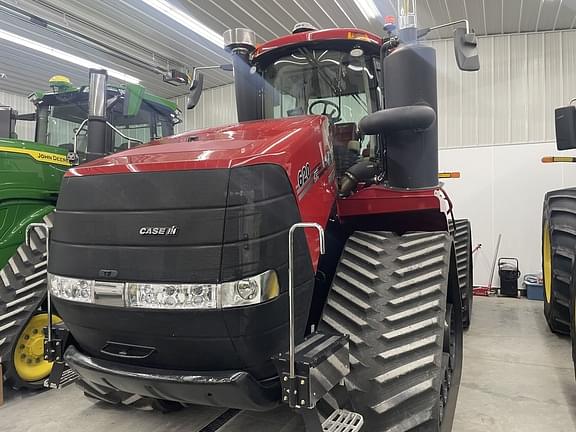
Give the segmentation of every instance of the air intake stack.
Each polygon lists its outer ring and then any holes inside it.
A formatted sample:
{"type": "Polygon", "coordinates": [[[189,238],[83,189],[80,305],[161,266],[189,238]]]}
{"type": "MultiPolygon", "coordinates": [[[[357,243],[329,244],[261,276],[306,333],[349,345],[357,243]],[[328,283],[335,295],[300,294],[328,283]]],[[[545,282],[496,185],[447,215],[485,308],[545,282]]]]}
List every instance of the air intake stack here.
{"type": "Polygon", "coordinates": [[[239,123],[259,119],[258,106],[258,74],[252,73],[250,62],[250,54],[256,49],[255,34],[252,30],[240,28],[226,30],[223,36],[225,48],[232,54],[234,72],[238,119],[239,123]]]}
{"type": "MultiPolygon", "coordinates": [[[[383,71],[385,79],[385,101],[386,109],[416,107],[422,112],[422,108],[428,107],[437,114],[437,97],[436,54],[433,48],[424,46],[417,43],[405,44],[385,58],[383,65],[383,71]]],[[[387,151],[387,166],[389,183],[391,187],[407,189],[431,188],[438,185],[438,131],[435,115],[430,125],[425,121],[425,128],[411,127],[405,129],[391,130],[384,134],[387,151]]]]}
{"type": "Polygon", "coordinates": [[[386,174],[388,185],[393,188],[404,189],[428,189],[438,186],[438,149],[436,54],[433,48],[424,46],[419,43],[414,0],[398,0],[400,30],[397,39],[392,38],[388,46],[384,45],[382,51],[382,77],[384,84],[384,109],[364,117],[359,124],[360,131],[369,135],[378,134],[384,138],[386,174]]]}

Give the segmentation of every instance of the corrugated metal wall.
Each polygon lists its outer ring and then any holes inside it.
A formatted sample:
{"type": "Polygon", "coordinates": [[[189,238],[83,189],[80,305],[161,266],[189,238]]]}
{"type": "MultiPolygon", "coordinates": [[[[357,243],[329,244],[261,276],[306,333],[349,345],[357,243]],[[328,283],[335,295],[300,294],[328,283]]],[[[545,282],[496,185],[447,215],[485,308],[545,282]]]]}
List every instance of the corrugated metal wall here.
{"type": "MultiPolygon", "coordinates": [[[[457,69],[454,58],[452,40],[442,40],[429,42],[437,49],[440,146],[445,148],[541,142],[554,140],[554,109],[569,102],[572,97],[576,97],[576,31],[562,31],[492,36],[479,38],[479,48],[481,59],[481,69],[478,73],[462,72],[457,69]]],[[[180,131],[218,125],[236,121],[234,90],[231,85],[208,90],[204,93],[199,107],[188,112],[184,109],[185,97],[178,98],[179,105],[185,114],[185,120],[178,130],[180,131]]]]}
{"type": "Polygon", "coordinates": [[[479,50],[481,57],[481,70],[477,73],[460,72],[455,65],[452,41],[446,40],[432,42],[438,53],[439,129],[441,146],[450,148],[472,146],[531,143],[554,141],[554,109],[569,102],[572,97],[576,97],[576,31],[491,36],[479,39],[479,50]]]}
{"type": "MultiPolygon", "coordinates": [[[[28,101],[27,97],[6,92],[0,91],[0,105],[9,106],[15,109],[21,114],[34,112],[34,105],[28,101]]],[[[34,140],[35,124],[36,123],[27,121],[18,121],[16,124],[16,133],[20,139],[30,140],[34,140]]]]}
{"type": "Polygon", "coordinates": [[[204,91],[197,107],[192,110],[186,110],[186,103],[187,97],[183,96],[176,98],[177,105],[182,111],[182,116],[183,122],[176,126],[176,132],[180,133],[185,131],[233,123],[237,121],[236,104],[235,93],[233,85],[224,85],[226,86],[215,87],[204,91]]]}

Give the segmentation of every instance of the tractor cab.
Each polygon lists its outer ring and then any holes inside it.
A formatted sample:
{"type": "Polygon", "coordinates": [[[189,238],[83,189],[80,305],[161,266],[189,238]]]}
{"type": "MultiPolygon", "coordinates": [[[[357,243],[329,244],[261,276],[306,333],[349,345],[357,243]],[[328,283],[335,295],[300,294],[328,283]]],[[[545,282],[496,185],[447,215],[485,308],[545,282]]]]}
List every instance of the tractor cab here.
{"type": "MultiPolygon", "coordinates": [[[[121,87],[106,85],[106,121],[123,134],[116,133],[112,128],[108,128],[105,133],[103,153],[112,153],[129,148],[135,142],[146,142],[174,134],[174,127],[179,121],[177,114],[178,110],[174,103],[147,93],[141,85],[127,84],[121,87]]],[[[74,87],[66,77],[56,76],[50,80],[51,92],[35,92],[28,97],[37,107],[35,142],[74,151],[74,137],[77,141],[77,151],[80,155],[86,154],[88,143],[87,119],[89,115],[90,93],[89,86],[74,87]]]]}
{"type": "MultiPolygon", "coordinates": [[[[262,49],[257,53],[254,63],[262,79],[261,104],[261,111],[258,116],[267,119],[273,119],[303,115],[324,115],[329,119],[338,179],[342,177],[345,171],[363,156],[370,157],[370,149],[376,148],[376,137],[360,134],[358,128],[360,120],[368,114],[378,111],[382,107],[378,80],[378,72],[380,68],[378,46],[363,35],[368,40],[359,42],[357,32],[345,30],[340,30],[345,43],[328,40],[310,44],[296,44],[273,54],[265,55],[262,49]]],[[[373,35],[372,39],[377,40],[377,36],[373,35]]]]}

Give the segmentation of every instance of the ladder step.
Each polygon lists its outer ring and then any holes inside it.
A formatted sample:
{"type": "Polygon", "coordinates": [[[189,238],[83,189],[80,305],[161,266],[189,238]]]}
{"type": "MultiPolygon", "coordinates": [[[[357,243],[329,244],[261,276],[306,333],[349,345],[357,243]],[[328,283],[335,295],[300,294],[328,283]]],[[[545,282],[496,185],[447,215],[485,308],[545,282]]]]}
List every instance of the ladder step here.
{"type": "Polygon", "coordinates": [[[63,363],[55,362],[53,368],[51,375],[44,381],[44,387],[54,389],[60,389],[66,386],[75,382],[78,378],[78,374],[72,369],[63,363]]]}
{"type": "Polygon", "coordinates": [[[324,432],[355,432],[360,431],[364,423],[364,420],[361,414],[340,409],[333,412],[324,422],[322,426],[324,432]]]}

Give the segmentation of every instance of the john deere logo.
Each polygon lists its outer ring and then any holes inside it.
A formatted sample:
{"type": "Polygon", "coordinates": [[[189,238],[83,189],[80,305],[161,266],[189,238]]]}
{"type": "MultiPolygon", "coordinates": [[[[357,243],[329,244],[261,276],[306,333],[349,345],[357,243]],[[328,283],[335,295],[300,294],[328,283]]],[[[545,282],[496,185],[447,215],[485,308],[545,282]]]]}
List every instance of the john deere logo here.
{"type": "Polygon", "coordinates": [[[141,227],[139,230],[139,234],[143,236],[176,236],[179,229],[177,226],[171,226],[169,227],[141,227]]]}

